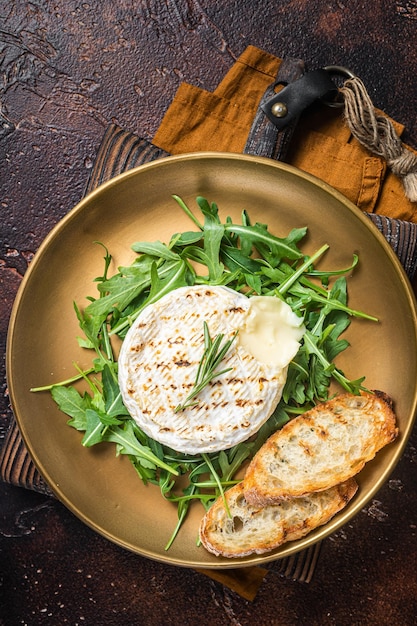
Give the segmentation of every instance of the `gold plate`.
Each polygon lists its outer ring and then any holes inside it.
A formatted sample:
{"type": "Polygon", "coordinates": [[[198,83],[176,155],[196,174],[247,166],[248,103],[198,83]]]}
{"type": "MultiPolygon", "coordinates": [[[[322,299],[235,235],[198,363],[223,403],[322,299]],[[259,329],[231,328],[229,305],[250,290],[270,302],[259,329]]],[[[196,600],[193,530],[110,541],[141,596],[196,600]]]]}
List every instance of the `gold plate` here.
{"type": "Polygon", "coordinates": [[[25,443],[37,467],[59,499],[84,522],[115,543],[144,556],[176,565],[207,568],[228,568],[258,564],[289,555],[306,547],[334,532],[360,511],[386,480],[401,455],[411,430],[416,409],[417,356],[416,303],[409,282],[394,252],[369,219],[340,194],[321,181],[294,168],[268,159],[224,153],[200,153],[172,157],[146,164],[119,176],[97,189],[76,206],[50,233],[35,256],[23,281],[13,310],[8,341],[7,365],[9,389],[14,412],[25,443]],[[100,445],[86,450],[80,444],[82,435],[66,424],[67,417],[58,410],[49,393],[31,393],[30,388],[62,380],[74,374],[72,362],[90,365],[75,339],[80,333],[73,307],[73,300],[83,306],[86,296],[95,294],[93,279],[103,271],[103,249],[93,243],[99,241],[106,245],[113,257],[110,273],[116,272],[119,265],[130,264],[135,257],[129,246],[136,240],[168,241],[172,233],[190,229],[192,225],[170,196],[177,193],[193,208],[197,194],[218,203],[222,219],[229,215],[239,222],[242,209],[246,209],[254,222],[266,223],[276,236],[286,236],[291,228],[307,226],[309,235],[302,248],[310,253],[325,243],[331,244],[323,263],[323,267],[342,268],[350,265],[354,251],[359,254],[360,264],[349,281],[349,305],[379,317],[379,323],[354,319],[346,335],[352,346],[339,358],[338,364],[351,379],[365,374],[367,387],[385,391],[394,399],[401,436],[377,455],[358,476],[360,490],[348,507],[330,522],[301,540],[286,544],[270,554],[230,560],[215,557],[196,545],[197,528],[204,509],[198,504],[193,506],[184,526],[170,550],[165,552],[164,547],[176,524],[176,508],[161,498],[158,487],[143,485],[127,458],[116,457],[114,445],[100,445]]]}

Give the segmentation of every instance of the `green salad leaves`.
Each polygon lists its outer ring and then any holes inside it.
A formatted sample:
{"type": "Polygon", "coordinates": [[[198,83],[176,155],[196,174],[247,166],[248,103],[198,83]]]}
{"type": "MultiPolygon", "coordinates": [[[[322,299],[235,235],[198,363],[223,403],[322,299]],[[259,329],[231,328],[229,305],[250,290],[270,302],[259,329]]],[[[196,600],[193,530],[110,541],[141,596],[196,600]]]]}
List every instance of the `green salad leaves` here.
{"type": "MultiPolygon", "coordinates": [[[[178,523],[166,545],[167,550],[174,540],[193,500],[199,500],[206,509],[228,487],[236,483],[243,464],[251,458],[268,437],[295,415],[308,410],[313,404],[328,398],[330,384],[333,379],[345,390],[357,394],[363,387],[364,378],[350,380],[335,364],[335,358],[350,345],[341,336],[355,316],[376,322],[376,318],[348,307],[347,276],[353,272],[358,262],[356,254],[348,267],[320,271],[316,266],[330,246],[324,245],[309,257],[299,247],[307,232],[306,228],[293,229],[285,238],[275,237],[264,223],[251,224],[249,215],[243,210],[240,223],[236,224],[229,218],[221,222],[217,205],[201,197],[196,198],[198,218],[179,196],[173,196],[181,210],[190,218],[194,230],[174,234],[169,242],[137,242],[131,246],[137,256],[131,265],[120,268],[114,276],[108,276],[111,257],[104,245],[104,272],[96,280],[98,292],[83,310],[74,305],[82,335],[78,345],[92,352],[91,367],[83,371],[76,364],[74,378],[50,386],[37,388],[32,391],[49,390],[61,410],[70,417],[68,424],[83,433],[82,446],[90,447],[106,441],[115,444],[117,454],[127,455],[143,483],[157,484],[163,497],[177,506],[178,523]],[[225,285],[248,296],[267,295],[283,299],[302,318],[306,329],[300,349],[290,365],[282,399],[274,412],[255,437],[230,449],[216,453],[188,456],[170,449],[145,435],[129,415],[122,401],[118,383],[118,367],[113,348],[115,338],[123,339],[132,323],[144,308],[175,288],[197,284],[225,285]],[[181,477],[182,488],[176,487],[181,477]]],[[[206,337],[207,349],[213,343],[210,337],[206,337]]]]}

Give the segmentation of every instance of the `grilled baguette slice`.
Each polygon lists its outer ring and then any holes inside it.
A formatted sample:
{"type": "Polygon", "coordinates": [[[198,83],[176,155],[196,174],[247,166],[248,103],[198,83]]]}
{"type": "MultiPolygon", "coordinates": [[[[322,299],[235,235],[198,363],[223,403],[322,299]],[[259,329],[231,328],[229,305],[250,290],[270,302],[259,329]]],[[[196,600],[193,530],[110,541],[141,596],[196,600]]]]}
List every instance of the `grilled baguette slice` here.
{"type": "Polygon", "coordinates": [[[359,396],[346,393],[318,405],[311,410],[287,423],[283,428],[268,439],[249,464],[244,480],[245,498],[253,505],[271,504],[283,499],[297,497],[327,489],[342,482],[355,475],[363,468],[364,464],[372,459],[379,450],[397,437],[396,418],[389,399],[383,392],[364,393],[359,396]]]}
{"type": "Polygon", "coordinates": [[[299,539],[315,528],[326,523],[347,504],[356,492],[358,486],[354,478],[346,482],[327,490],[304,497],[285,500],[275,505],[253,506],[245,500],[242,482],[229,489],[225,495],[231,516],[227,514],[222,498],[218,498],[202,519],[200,526],[200,539],[206,549],[217,556],[233,558],[247,556],[254,553],[261,554],[271,551],[286,542],[299,539]]]}

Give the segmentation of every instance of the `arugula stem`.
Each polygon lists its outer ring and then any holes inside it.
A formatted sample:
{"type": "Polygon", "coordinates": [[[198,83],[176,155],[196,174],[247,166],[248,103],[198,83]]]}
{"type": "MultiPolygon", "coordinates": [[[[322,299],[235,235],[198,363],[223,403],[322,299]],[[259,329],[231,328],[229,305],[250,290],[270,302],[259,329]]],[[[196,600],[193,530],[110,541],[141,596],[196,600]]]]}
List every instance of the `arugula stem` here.
{"type": "Polygon", "coordinates": [[[203,232],[204,228],[199,222],[182,199],[178,196],[174,194],[172,197],[179,205],[187,215],[200,230],[203,232]]]}
{"type": "MultiPolygon", "coordinates": [[[[184,495],[164,496],[167,501],[174,503],[178,503],[182,504],[182,503],[194,500],[198,500],[202,503],[205,504],[213,499],[213,494],[204,494],[196,489],[192,493],[188,492],[184,495]]],[[[197,483],[195,486],[198,487],[197,483]]]]}
{"type": "Polygon", "coordinates": [[[325,244],[310,257],[290,276],[278,287],[277,291],[283,296],[288,290],[299,278],[307,269],[329,249],[329,244],[325,244]]]}
{"type": "Polygon", "coordinates": [[[290,258],[299,258],[302,256],[301,252],[297,250],[286,241],[285,240],[281,240],[271,234],[267,231],[254,230],[254,227],[236,224],[227,224],[225,227],[225,232],[230,232],[239,236],[247,237],[248,233],[251,233],[252,238],[259,243],[269,245],[273,242],[275,245],[281,252],[281,257],[287,256],[290,258]]]}
{"type": "Polygon", "coordinates": [[[35,392],[50,391],[53,387],[62,386],[67,386],[72,384],[84,378],[95,371],[95,367],[92,367],[72,377],[71,378],[44,386],[31,388],[30,391],[35,392]]]}
{"type": "MultiPolygon", "coordinates": [[[[208,481],[204,481],[192,483],[197,487],[203,489],[212,489],[218,487],[218,483],[215,481],[206,480],[208,481]]],[[[242,481],[240,480],[228,480],[226,481],[222,480],[221,483],[223,487],[224,488],[233,486],[242,481]]]]}
{"type": "MultiPolygon", "coordinates": [[[[154,464],[156,466],[167,471],[176,476],[180,475],[179,474],[178,470],[166,463],[154,454],[148,449],[144,445],[143,447],[138,441],[136,446],[136,452],[138,456],[143,458],[154,464]]],[[[132,445],[124,434],[119,432],[115,432],[113,429],[109,429],[111,433],[111,440],[124,445],[132,445]]]]}
{"type": "Polygon", "coordinates": [[[168,551],[172,545],[182,525],[188,511],[190,501],[186,502],[188,503],[183,503],[183,506],[182,506],[178,516],[178,520],[173,532],[168,542],[165,547],[165,551],[168,551]]]}
{"type": "Polygon", "coordinates": [[[104,345],[104,349],[107,360],[111,362],[114,362],[114,358],[113,351],[110,341],[108,330],[106,322],[104,322],[102,326],[102,336],[104,345]]]}
{"type": "Polygon", "coordinates": [[[202,453],[202,457],[205,461],[210,470],[211,473],[217,485],[219,491],[222,498],[225,509],[228,517],[231,517],[230,509],[229,509],[227,501],[223,487],[219,477],[211,462],[210,458],[206,453],[202,453]]]}
{"type": "MultiPolygon", "coordinates": [[[[82,441],[82,445],[85,447],[89,447],[90,443],[90,441],[93,441],[96,435],[96,434],[100,432],[103,426],[101,422],[97,424],[97,426],[88,434],[89,435],[84,437],[82,441]]],[[[102,433],[101,431],[101,435],[105,434],[104,433],[104,428],[102,433]]]]}
{"type": "Polygon", "coordinates": [[[310,333],[306,332],[304,335],[304,342],[307,346],[309,351],[315,354],[325,369],[329,371],[334,379],[338,381],[346,391],[353,393],[357,393],[358,390],[362,388],[361,383],[363,379],[356,381],[351,381],[331,363],[327,359],[323,353],[318,348],[315,343],[311,338],[310,333]]]}
{"type": "Polygon", "coordinates": [[[94,395],[95,394],[100,391],[97,387],[88,376],[85,371],[80,368],[77,363],[74,363],[74,367],[79,371],[80,375],[87,383],[94,395]]]}
{"type": "Polygon", "coordinates": [[[359,257],[357,254],[353,254],[353,260],[350,266],[339,270],[318,270],[314,269],[309,272],[308,271],[308,275],[318,277],[325,277],[327,278],[331,276],[339,276],[344,275],[353,270],[357,265],[359,261],[359,257]]]}
{"type": "Polygon", "coordinates": [[[353,309],[336,299],[323,297],[318,294],[311,294],[311,301],[318,303],[325,305],[323,306],[330,305],[334,309],[340,310],[345,312],[352,316],[369,320],[377,322],[378,318],[361,311],[353,309]]]}
{"type": "Polygon", "coordinates": [[[106,246],[101,242],[97,240],[92,243],[94,243],[100,246],[104,249],[105,253],[104,259],[105,263],[103,274],[104,275],[100,277],[95,279],[97,282],[103,282],[107,280],[108,271],[112,258],[106,246]]]}

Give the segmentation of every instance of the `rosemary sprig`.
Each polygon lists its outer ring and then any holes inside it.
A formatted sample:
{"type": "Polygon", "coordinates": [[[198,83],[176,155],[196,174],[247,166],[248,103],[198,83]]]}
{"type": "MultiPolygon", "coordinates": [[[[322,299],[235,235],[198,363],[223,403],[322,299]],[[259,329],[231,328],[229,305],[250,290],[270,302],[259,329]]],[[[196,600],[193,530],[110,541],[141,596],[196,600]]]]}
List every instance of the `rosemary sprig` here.
{"type": "Polygon", "coordinates": [[[224,334],[220,333],[213,339],[211,338],[207,323],[204,320],[204,352],[199,364],[194,384],[192,390],[183,403],[176,407],[174,412],[177,413],[187,408],[199,404],[194,399],[213,379],[220,376],[233,369],[232,367],[226,368],[216,372],[216,369],[222,361],[229,350],[238,332],[237,330],[231,339],[226,341],[221,345],[224,338],[224,334]]]}

